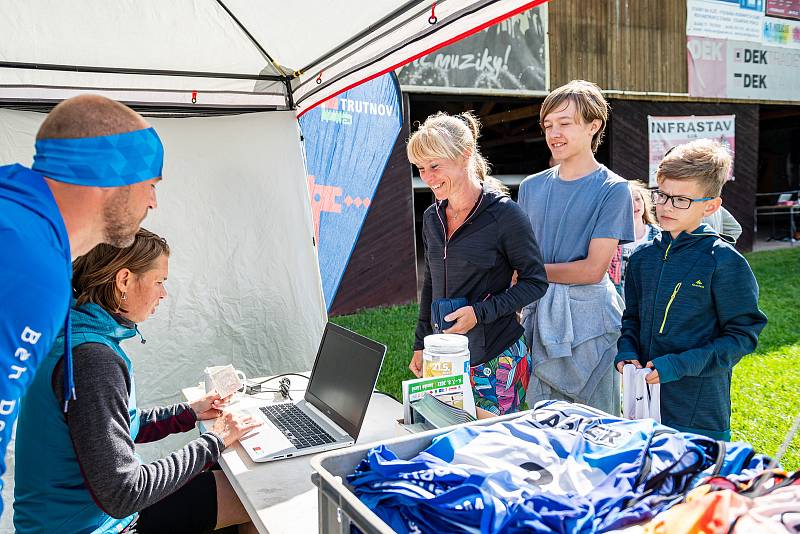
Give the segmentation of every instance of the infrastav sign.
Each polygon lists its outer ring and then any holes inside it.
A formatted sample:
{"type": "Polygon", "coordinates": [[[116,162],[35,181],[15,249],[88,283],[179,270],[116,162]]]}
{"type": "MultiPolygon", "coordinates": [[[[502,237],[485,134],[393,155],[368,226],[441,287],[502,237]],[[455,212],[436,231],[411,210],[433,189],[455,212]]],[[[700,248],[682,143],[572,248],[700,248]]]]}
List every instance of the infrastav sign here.
{"type": "MultiPolygon", "coordinates": [[[[648,116],[649,164],[649,186],[656,187],[656,173],[660,162],[668,151],[675,146],[699,139],[713,139],[718,141],[729,150],[731,155],[735,156],[735,115],[724,115],[720,116],[648,116]]],[[[733,180],[732,169],[728,179],[733,180]]]]}

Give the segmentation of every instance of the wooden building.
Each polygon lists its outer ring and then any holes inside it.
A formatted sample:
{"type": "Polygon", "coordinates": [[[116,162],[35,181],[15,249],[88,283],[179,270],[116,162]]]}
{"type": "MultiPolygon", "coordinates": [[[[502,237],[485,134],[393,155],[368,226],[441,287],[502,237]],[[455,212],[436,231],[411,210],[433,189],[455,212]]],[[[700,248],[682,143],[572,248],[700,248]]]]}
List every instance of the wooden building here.
{"type": "MultiPolygon", "coordinates": [[[[742,251],[752,251],[756,226],[757,192],[767,204],[776,200],[770,194],[800,189],[797,169],[781,171],[789,175],[778,181],[773,173],[758,174],[766,165],[764,154],[760,149],[760,135],[765,129],[771,137],[777,131],[796,138],[800,135],[800,101],[749,100],[695,97],[689,94],[687,50],[687,0],[620,2],[612,0],[585,1],[577,0],[554,0],[549,3],[550,87],[554,88],[576,78],[594,81],[603,88],[612,110],[607,139],[607,165],[628,179],[643,179],[647,176],[648,162],[647,116],[736,115],[735,181],[730,182],[723,188],[723,203],[742,225],[743,233],[736,245],[742,251]],[[777,114],[782,120],[772,120],[777,114]]],[[[794,162],[800,162],[800,149],[793,147],[794,162]]],[[[782,159],[793,159],[787,146],[782,159]]]]}

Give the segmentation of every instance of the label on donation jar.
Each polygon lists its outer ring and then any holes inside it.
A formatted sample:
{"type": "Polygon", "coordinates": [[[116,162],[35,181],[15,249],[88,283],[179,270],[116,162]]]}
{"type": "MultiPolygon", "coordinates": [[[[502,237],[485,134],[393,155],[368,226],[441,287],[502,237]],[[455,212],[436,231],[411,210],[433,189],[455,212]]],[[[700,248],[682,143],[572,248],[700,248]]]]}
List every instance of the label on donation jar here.
{"type": "Polygon", "coordinates": [[[464,373],[469,374],[470,353],[468,347],[468,337],[457,334],[437,334],[425,336],[424,340],[423,361],[423,377],[426,378],[451,375],[464,373]]]}

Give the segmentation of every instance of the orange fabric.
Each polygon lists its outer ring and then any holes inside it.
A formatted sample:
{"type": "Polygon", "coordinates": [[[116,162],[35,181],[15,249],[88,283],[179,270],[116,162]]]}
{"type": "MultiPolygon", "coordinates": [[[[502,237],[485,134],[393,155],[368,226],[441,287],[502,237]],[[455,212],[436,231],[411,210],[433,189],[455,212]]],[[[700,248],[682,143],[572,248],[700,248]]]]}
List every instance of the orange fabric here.
{"type": "Polygon", "coordinates": [[[726,490],[709,492],[711,486],[705,485],[697,488],[688,494],[685,502],[675,506],[669,510],[660,514],[644,526],[644,532],[648,534],[714,534],[727,532],[734,519],[748,511],[751,500],[732,491],[726,490]]]}
{"type": "Polygon", "coordinates": [[[741,495],[729,489],[715,490],[713,485],[706,484],[694,489],[688,494],[684,503],[675,506],[669,510],[660,514],[642,527],[645,534],[708,534],[727,533],[735,522],[734,534],[785,534],[791,531],[786,526],[800,526],[800,485],[793,485],[777,489],[767,494],[753,498],[741,495]]]}

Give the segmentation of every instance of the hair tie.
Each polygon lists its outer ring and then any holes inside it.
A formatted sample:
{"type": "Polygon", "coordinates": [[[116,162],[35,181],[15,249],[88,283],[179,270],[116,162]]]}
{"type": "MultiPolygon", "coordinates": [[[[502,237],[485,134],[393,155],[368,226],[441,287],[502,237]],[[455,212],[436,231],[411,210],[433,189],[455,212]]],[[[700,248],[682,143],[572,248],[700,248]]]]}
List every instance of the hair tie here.
{"type": "Polygon", "coordinates": [[[473,123],[464,113],[460,113],[454,116],[464,123],[475,141],[477,142],[479,132],[473,130],[473,123]]]}

